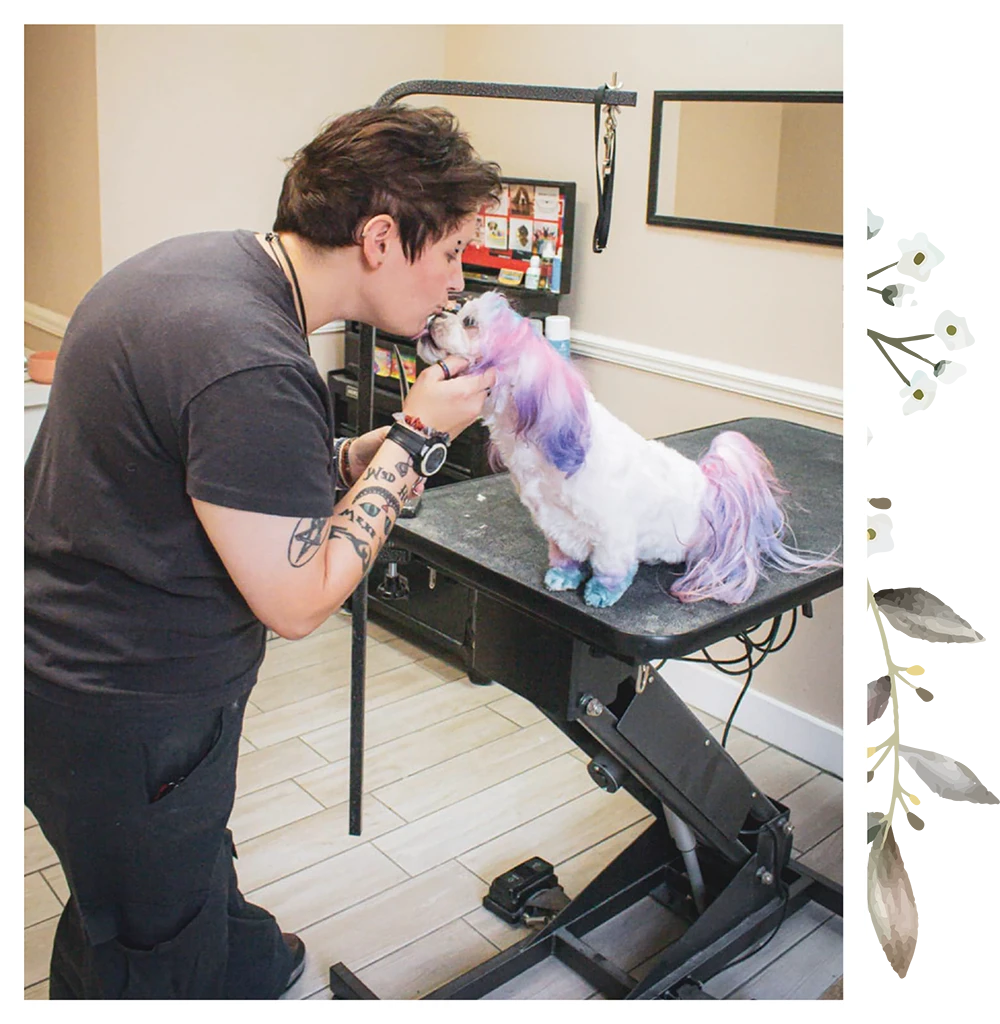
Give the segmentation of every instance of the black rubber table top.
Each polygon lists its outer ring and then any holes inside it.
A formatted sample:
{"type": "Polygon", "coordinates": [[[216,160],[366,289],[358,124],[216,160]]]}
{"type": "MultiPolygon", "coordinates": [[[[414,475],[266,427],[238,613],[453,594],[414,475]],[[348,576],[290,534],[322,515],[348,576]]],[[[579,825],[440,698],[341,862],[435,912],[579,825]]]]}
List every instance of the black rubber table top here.
{"type": "MultiPolygon", "coordinates": [[[[582,591],[551,593],[542,585],[547,563],[547,542],[518,498],[507,473],[433,488],[424,494],[418,517],[397,521],[391,543],[404,544],[435,567],[470,586],[622,658],[636,663],[668,657],[682,657],[790,610],[842,586],[842,568],[830,567],[799,574],[770,572],[745,604],[734,607],[711,600],[684,605],[666,593],[675,577],[665,565],[642,565],[631,587],[612,608],[591,608],[583,603],[582,591]]],[[[777,419],[746,418],[658,439],[691,458],[701,457],[716,434],[728,428],[742,432],[764,450],[789,494],[785,506],[798,548],[842,555],[842,438],[838,435],[777,419]]]]}

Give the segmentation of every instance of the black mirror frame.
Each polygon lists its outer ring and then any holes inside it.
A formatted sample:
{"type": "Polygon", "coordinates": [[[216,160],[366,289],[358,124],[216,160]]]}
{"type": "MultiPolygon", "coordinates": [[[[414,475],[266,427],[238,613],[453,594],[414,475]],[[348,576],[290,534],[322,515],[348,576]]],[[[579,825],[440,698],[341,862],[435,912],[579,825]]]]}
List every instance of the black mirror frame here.
{"type": "Polygon", "coordinates": [[[652,125],[646,224],[712,231],[843,247],[843,234],[749,224],[669,216],[656,213],[662,125],[662,109],[664,100],[772,102],[808,102],[843,103],[843,92],[788,92],[766,91],[742,92],[708,91],[656,91],[653,95],[652,125]]]}

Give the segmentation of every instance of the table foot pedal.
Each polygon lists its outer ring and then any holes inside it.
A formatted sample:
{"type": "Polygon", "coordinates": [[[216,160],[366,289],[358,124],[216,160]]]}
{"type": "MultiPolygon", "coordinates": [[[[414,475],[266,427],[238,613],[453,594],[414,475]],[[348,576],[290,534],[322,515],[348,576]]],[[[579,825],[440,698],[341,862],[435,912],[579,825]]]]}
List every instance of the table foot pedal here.
{"type": "Polygon", "coordinates": [[[496,877],[483,901],[484,907],[510,924],[524,924],[530,927],[544,927],[571,902],[559,884],[552,865],[540,857],[533,857],[496,877]]]}

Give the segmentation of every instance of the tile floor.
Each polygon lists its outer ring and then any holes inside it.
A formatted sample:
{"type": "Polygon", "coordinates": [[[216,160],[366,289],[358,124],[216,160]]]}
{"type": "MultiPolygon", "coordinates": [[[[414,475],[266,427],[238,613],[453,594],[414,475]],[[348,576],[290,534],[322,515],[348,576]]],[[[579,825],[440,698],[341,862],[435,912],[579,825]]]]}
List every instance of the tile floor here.
{"type": "MultiPolygon", "coordinates": [[[[246,716],[231,825],[239,850],[238,870],[243,892],[275,914],[284,929],[298,931],[308,947],[306,969],[286,999],[329,998],[328,966],[341,960],[382,998],[416,999],[526,936],[527,929],[508,925],[481,907],[490,879],[535,853],[555,864],[560,884],[573,897],[647,825],[650,815],[624,791],[610,795],[596,788],[586,770],[587,758],[529,703],[499,685],[474,686],[454,667],[374,623],[369,623],[365,779],[362,837],[347,833],[350,618],[340,613],[304,641],[271,640],[246,716]]],[[[765,950],[713,978],[709,991],[718,998],[819,998],[841,974],[841,922],[812,903],[788,920],[765,950]]],[[[734,728],[728,749],[756,784],[791,808],[797,857],[831,877],[841,880],[842,781],[734,728]]],[[[25,999],[47,999],[48,962],[55,926],[68,890],[59,863],[30,813],[25,809],[25,999]]],[[[647,899],[587,936],[637,977],[676,924],[665,910],[647,899]]],[[[601,998],[563,965],[548,960],[495,993],[494,998],[601,998]]],[[[721,735],[722,722],[697,712],[714,734],[721,735]]]]}

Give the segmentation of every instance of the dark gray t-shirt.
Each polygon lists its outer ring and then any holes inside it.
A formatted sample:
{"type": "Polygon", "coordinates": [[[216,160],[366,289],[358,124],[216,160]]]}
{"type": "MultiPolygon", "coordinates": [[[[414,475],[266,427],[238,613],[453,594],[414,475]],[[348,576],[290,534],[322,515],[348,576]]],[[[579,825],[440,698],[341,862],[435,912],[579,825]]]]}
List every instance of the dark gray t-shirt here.
{"type": "Polygon", "coordinates": [[[218,706],[251,688],[264,650],[265,631],[233,583],[194,513],[191,497],[222,506],[274,515],[316,518],[329,516],[333,506],[332,421],[329,393],[301,338],[289,283],[249,231],[198,233],[164,242],[124,262],[104,276],[83,299],[67,327],[47,411],[25,468],[25,657],[27,689],[50,700],[138,706],[218,706]]]}

